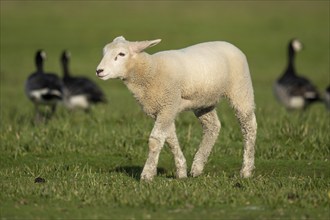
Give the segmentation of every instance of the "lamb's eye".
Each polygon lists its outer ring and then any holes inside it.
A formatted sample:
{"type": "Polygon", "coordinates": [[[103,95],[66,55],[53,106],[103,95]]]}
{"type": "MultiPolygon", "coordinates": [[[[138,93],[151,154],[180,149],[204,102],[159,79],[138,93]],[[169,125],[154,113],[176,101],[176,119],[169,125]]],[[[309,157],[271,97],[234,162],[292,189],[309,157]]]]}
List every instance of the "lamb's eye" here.
{"type": "Polygon", "coordinates": [[[125,53],[120,52],[115,58],[114,60],[116,61],[118,58],[118,56],[124,57],[125,55],[125,53]]]}

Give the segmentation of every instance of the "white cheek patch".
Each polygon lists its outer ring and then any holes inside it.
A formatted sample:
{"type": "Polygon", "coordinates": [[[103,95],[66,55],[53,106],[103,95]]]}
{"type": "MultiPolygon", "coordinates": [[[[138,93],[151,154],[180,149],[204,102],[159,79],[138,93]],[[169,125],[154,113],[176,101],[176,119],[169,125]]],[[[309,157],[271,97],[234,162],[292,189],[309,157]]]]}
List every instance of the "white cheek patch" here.
{"type": "Polygon", "coordinates": [[[46,54],[43,50],[41,53],[41,57],[44,59],[46,59],[46,54]]]}
{"type": "Polygon", "coordinates": [[[292,44],[292,45],[294,49],[294,50],[298,52],[299,51],[301,51],[302,47],[302,45],[300,41],[296,40],[294,40],[292,44]]]}

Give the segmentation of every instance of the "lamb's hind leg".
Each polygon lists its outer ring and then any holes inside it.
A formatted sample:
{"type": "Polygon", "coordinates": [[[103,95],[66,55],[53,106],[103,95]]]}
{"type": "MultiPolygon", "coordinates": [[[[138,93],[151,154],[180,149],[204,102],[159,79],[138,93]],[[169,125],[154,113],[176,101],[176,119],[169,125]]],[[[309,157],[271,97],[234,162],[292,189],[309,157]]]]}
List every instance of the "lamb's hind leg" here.
{"type": "Polygon", "coordinates": [[[204,168],[205,163],[206,163],[211,151],[214,144],[218,136],[221,126],[220,122],[217,116],[216,110],[212,107],[210,108],[199,110],[194,112],[195,114],[198,118],[202,126],[203,130],[203,135],[202,140],[200,144],[199,149],[196,154],[194,158],[191,171],[191,176],[195,177],[201,174],[204,168]]]}
{"type": "Polygon", "coordinates": [[[176,174],[177,178],[183,178],[187,177],[187,171],[186,160],[183,154],[179,145],[178,139],[175,130],[175,125],[173,122],[169,130],[168,137],[166,138],[166,142],[167,142],[174,156],[175,163],[176,167],[176,174]]]}
{"type": "Polygon", "coordinates": [[[243,136],[244,142],[243,163],[241,171],[241,176],[245,178],[251,176],[254,168],[254,163],[255,143],[257,131],[257,124],[255,115],[254,111],[255,107],[253,89],[252,83],[250,77],[249,71],[247,62],[242,67],[242,75],[238,75],[235,82],[230,88],[227,93],[230,102],[235,110],[236,116],[238,118],[243,136]]]}
{"type": "Polygon", "coordinates": [[[239,120],[244,140],[244,144],[243,163],[242,168],[240,172],[241,176],[245,178],[250,177],[252,174],[253,169],[255,168],[254,164],[255,144],[257,128],[257,124],[255,114],[253,110],[248,112],[241,111],[237,111],[236,114],[239,120]]]}
{"type": "Polygon", "coordinates": [[[241,171],[241,176],[245,178],[251,176],[254,168],[254,162],[255,144],[257,128],[257,124],[255,115],[254,110],[254,103],[252,95],[243,97],[242,94],[236,93],[236,97],[231,98],[231,102],[235,110],[236,116],[238,118],[243,136],[244,142],[243,163],[241,171]]]}

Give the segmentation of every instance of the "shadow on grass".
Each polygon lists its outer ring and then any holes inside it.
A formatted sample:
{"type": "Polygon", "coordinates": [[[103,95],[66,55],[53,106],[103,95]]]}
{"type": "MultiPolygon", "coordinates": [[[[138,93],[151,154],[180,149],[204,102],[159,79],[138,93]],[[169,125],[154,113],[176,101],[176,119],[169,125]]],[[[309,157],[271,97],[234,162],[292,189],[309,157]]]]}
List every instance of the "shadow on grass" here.
{"type": "MultiPolygon", "coordinates": [[[[121,166],[117,167],[113,170],[110,172],[116,172],[126,174],[126,175],[135,179],[138,181],[140,181],[140,177],[143,169],[143,167],[139,166],[121,166]]],[[[158,169],[157,167],[157,176],[164,176],[167,178],[174,178],[173,176],[168,174],[167,170],[164,168],[159,167],[158,169]]]]}

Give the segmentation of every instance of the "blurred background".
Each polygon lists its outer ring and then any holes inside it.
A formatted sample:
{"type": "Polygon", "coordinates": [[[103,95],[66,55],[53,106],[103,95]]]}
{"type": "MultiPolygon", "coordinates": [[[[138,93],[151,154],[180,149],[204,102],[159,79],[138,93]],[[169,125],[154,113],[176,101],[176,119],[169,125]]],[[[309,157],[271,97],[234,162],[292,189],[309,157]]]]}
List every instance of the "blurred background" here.
{"type": "MultiPolygon", "coordinates": [[[[111,104],[111,100],[121,99],[117,89],[121,89],[123,94],[129,93],[120,82],[116,80],[103,82],[95,77],[95,70],[101,58],[103,46],[117,36],[122,35],[129,40],[143,40],[161,38],[162,42],[156,47],[148,49],[149,53],[164,50],[181,48],[193,44],[205,41],[222,40],[231,42],[241,49],[247,56],[250,67],[256,95],[256,102],[259,109],[272,110],[276,107],[280,108],[272,93],[272,87],[274,82],[283,72],[287,64],[287,45],[290,39],[294,37],[299,38],[305,46],[303,51],[296,56],[296,67],[298,72],[307,77],[323,92],[329,83],[329,1],[171,1],[52,1],[1,1],[1,112],[3,117],[9,113],[30,105],[29,101],[24,94],[24,83],[29,74],[34,71],[34,54],[37,49],[45,49],[47,56],[44,70],[62,75],[59,60],[61,52],[65,49],[70,50],[72,54],[70,67],[73,75],[84,75],[96,82],[104,91],[111,104]]],[[[128,94],[128,102],[131,100],[128,94]]],[[[118,100],[116,104],[120,105],[118,100]]]]}

